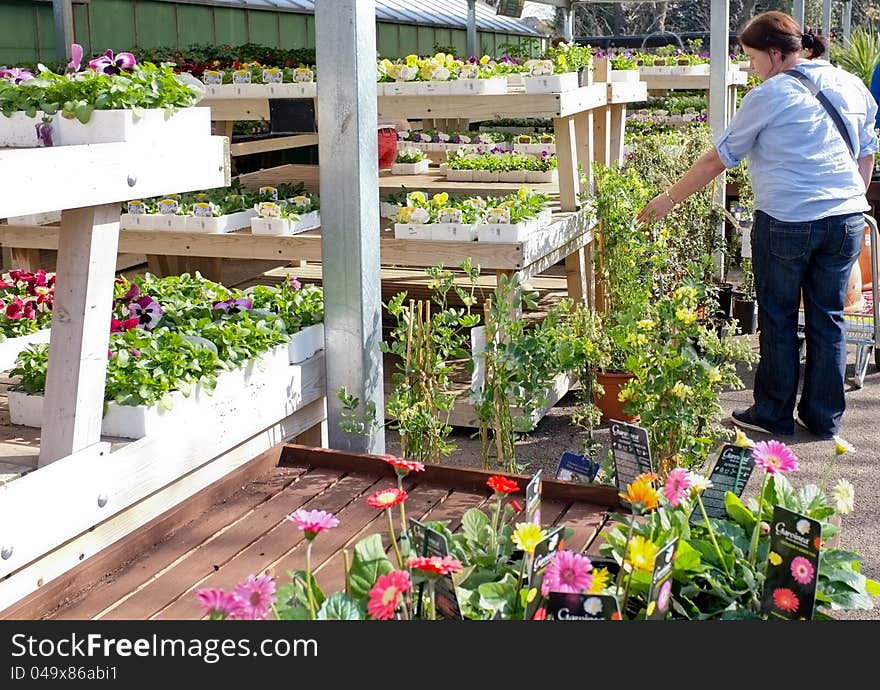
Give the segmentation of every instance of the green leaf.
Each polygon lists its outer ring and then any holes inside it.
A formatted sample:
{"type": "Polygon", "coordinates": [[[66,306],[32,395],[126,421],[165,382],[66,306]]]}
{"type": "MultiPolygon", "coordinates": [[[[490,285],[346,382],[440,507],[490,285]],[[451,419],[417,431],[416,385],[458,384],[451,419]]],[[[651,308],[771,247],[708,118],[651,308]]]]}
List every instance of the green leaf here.
{"type": "Polygon", "coordinates": [[[865,587],[868,594],[875,597],[880,597],[880,582],[866,577],[865,587]]]}
{"type": "Polygon", "coordinates": [[[483,529],[490,526],[489,518],[479,508],[471,508],[462,516],[462,529],[466,539],[473,542],[480,543],[483,536],[483,529]]]}
{"type": "Polygon", "coordinates": [[[77,119],[83,124],[88,123],[94,110],[94,106],[87,103],[80,103],[75,106],[74,113],[77,119]]]}
{"type": "Polygon", "coordinates": [[[726,512],[735,523],[739,525],[748,532],[754,529],[756,521],[756,517],[741,501],[734,493],[727,491],[724,499],[726,512]]]}
{"type": "Polygon", "coordinates": [[[395,569],[386,555],[381,535],[373,534],[361,540],[355,547],[350,573],[350,577],[352,597],[357,601],[364,602],[368,597],[370,591],[380,576],[390,572],[395,569]]]}
{"type": "Polygon", "coordinates": [[[319,620],[362,620],[363,616],[356,603],[347,595],[343,592],[333,592],[324,602],[317,614],[316,618],[319,620]]]}

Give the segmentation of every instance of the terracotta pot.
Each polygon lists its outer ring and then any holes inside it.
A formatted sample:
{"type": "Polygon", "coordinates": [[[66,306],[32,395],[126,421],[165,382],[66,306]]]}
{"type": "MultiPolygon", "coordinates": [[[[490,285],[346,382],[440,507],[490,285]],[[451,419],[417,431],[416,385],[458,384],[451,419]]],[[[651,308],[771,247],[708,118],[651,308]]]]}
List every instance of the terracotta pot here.
{"type": "Polygon", "coordinates": [[[624,411],[624,403],[619,401],[619,394],[623,386],[635,377],[630,373],[604,373],[597,370],[594,374],[596,382],[603,387],[604,393],[600,396],[594,393],[594,402],[602,412],[601,421],[606,422],[612,419],[625,422],[632,422],[635,418],[624,411]]]}

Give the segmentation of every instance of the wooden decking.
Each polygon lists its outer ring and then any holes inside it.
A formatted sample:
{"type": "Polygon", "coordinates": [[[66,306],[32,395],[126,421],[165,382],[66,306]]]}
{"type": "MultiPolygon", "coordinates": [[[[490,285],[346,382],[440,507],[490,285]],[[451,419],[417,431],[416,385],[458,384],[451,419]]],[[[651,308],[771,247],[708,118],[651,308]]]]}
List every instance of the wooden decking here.
{"type": "MultiPolygon", "coordinates": [[[[155,544],[144,544],[144,538],[135,533],[126,538],[127,543],[143,545],[137,553],[123,546],[82,566],[85,574],[71,573],[67,587],[34,595],[13,610],[0,613],[0,617],[70,619],[197,619],[202,616],[194,592],[203,587],[230,588],[248,576],[269,571],[285,582],[287,571],[305,567],[305,542],[301,531],[285,517],[299,507],[331,511],[340,519],[340,526],[321,535],[313,545],[312,560],[318,582],[326,593],[344,588],[343,553],[368,534],[380,533],[389,547],[385,515],[366,504],[366,496],[395,482],[392,468],[381,460],[367,456],[351,456],[299,446],[283,446],[280,463],[236,490],[228,485],[240,479],[240,475],[222,480],[230,492],[217,485],[213,490],[217,500],[155,544]]],[[[430,465],[425,472],[408,478],[407,515],[422,520],[451,520],[450,529],[458,529],[458,520],[467,509],[485,505],[492,495],[485,483],[489,472],[430,465]]],[[[544,481],[541,519],[544,525],[564,524],[575,531],[565,546],[578,552],[587,550],[606,521],[606,511],[617,504],[613,489],[544,481]]],[[[204,499],[189,499],[197,510],[204,499]]],[[[528,478],[522,477],[520,484],[523,489],[528,478]]],[[[186,504],[178,512],[187,512],[186,504]]]]}

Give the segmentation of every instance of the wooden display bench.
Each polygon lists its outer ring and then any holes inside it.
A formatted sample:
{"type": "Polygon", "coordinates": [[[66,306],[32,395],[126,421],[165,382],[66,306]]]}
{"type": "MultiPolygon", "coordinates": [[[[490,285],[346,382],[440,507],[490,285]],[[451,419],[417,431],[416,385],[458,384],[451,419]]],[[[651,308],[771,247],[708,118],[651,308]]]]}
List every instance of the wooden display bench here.
{"type": "MultiPolygon", "coordinates": [[[[709,91],[711,80],[711,75],[684,75],[662,74],[641,75],[642,80],[647,83],[648,92],[665,92],[671,90],[702,90],[709,91]]],[[[736,68],[730,68],[727,73],[728,95],[727,99],[728,107],[727,120],[729,123],[736,111],[736,95],[737,88],[746,84],[749,75],[747,71],[736,68]]]]}
{"type": "MultiPolygon", "coordinates": [[[[326,593],[344,588],[342,550],[366,536],[378,532],[389,546],[385,516],[366,504],[367,496],[394,483],[393,468],[379,457],[285,444],[251,460],[236,471],[184,502],[177,510],[132,534],[118,546],[85,561],[63,578],[8,608],[0,604],[0,618],[9,619],[198,619],[203,615],[194,591],[210,586],[230,590],[247,576],[272,570],[284,584],[287,570],[304,568],[305,544],[302,533],[285,518],[295,508],[331,511],[339,518],[340,525],[315,542],[310,559],[318,583],[326,593]]],[[[427,465],[424,471],[405,479],[407,516],[423,521],[449,521],[449,530],[458,531],[463,514],[470,508],[490,509],[494,497],[485,482],[496,472],[441,465],[427,465]]],[[[621,511],[614,487],[581,485],[547,479],[542,482],[541,501],[542,526],[566,526],[572,530],[565,547],[583,554],[597,548],[596,540],[612,512],[621,511]]],[[[523,492],[530,477],[510,474],[523,492]]],[[[397,511],[391,517],[399,528],[397,511]]]]}

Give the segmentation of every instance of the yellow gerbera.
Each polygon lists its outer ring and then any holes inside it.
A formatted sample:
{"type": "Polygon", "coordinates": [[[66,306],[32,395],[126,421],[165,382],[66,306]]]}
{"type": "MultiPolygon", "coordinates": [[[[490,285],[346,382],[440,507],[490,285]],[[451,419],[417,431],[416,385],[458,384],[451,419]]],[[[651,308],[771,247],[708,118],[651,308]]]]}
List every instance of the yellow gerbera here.
{"type": "Polygon", "coordinates": [[[636,536],[631,539],[628,551],[628,557],[626,560],[635,570],[639,570],[645,572],[651,572],[654,566],[654,562],[659,549],[657,545],[641,536],[636,536]]]}
{"type": "Polygon", "coordinates": [[[782,557],[778,553],[771,551],[768,556],[768,560],[772,565],[777,566],[782,563],[782,557]]]}
{"type": "Polygon", "coordinates": [[[547,532],[538,525],[533,523],[518,523],[514,531],[513,540],[517,547],[528,554],[533,554],[537,544],[545,538],[547,532]]]}
{"type": "Polygon", "coordinates": [[[610,583],[610,572],[605,568],[598,568],[592,572],[592,584],[590,589],[590,593],[603,593],[610,583]]]}

